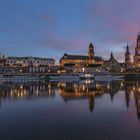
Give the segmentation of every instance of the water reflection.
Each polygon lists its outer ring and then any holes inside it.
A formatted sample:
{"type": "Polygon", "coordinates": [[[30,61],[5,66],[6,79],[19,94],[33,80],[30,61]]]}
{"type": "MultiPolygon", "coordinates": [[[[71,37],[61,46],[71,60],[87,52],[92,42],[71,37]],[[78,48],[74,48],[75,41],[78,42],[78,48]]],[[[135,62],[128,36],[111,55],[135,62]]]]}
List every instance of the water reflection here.
{"type": "Polygon", "coordinates": [[[129,140],[133,139],[137,140],[140,136],[139,129],[140,131],[140,122],[137,120],[140,119],[140,81],[124,81],[102,82],[98,82],[92,81],[86,80],[88,81],[82,81],[75,83],[66,83],[62,82],[56,83],[43,83],[45,82],[38,83],[16,84],[2,83],[0,86],[0,139],[8,140],[17,139],[41,139],[43,140],[50,139],[54,140],[59,139],[78,139],[82,140],[87,139],[97,139],[104,140],[125,139],[129,140]]]}
{"type": "Polygon", "coordinates": [[[54,98],[56,94],[60,94],[58,95],[63,99],[65,103],[69,102],[73,100],[79,100],[81,99],[88,100],[88,105],[87,105],[90,112],[94,111],[96,98],[102,97],[103,96],[109,93],[110,99],[113,102],[115,94],[116,94],[121,91],[125,94],[125,99],[124,101],[128,111],[131,98],[132,95],[135,100],[135,106],[137,111],[137,115],[139,119],[140,117],[140,81],[130,81],[132,82],[127,81],[123,81],[103,82],[97,82],[91,81],[87,80],[89,81],[83,81],[76,83],[66,83],[62,82],[56,83],[40,83],[20,84],[12,84],[4,83],[0,85],[0,105],[2,106],[4,100],[14,100],[31,99],[35,99],[41,97],[49,97],[54,98]]]}

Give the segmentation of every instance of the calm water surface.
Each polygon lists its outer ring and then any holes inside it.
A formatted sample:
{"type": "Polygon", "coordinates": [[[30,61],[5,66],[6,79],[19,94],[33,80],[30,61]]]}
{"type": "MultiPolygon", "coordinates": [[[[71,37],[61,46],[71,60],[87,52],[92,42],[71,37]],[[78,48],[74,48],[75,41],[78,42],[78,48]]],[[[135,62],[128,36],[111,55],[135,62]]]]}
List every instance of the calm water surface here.
{"type": "Polygon", "coordinates": [[[0,140],[140,140],[140,81],[121,81],[106,83],[102,83],[100,82],[96,83],[92,81],[82,81],[78,83],[41,83],[19,84],[15,84],[1,83],[0,88],[0,140]]]}

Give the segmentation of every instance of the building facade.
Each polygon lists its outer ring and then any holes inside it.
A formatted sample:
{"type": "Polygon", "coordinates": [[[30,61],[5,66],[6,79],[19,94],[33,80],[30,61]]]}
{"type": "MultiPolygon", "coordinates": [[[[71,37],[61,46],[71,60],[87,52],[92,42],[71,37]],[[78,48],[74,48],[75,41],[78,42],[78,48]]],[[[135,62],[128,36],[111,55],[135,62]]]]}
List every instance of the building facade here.
{"type": "Polygon", "coordinates": [[[123,70],[120,64],[114,57],[112,52],[111,51],[110,59],[106,61],[105,62],[103,66],[104,68],[111,72],[121,72],[123,70]]]}
{"type": "Polygon", "coordinates": [[[79,55],[70,55],[66,53],[65,53],[61,59],[60,60],[60,64],[61,66],[70,65],[79,66],[83,66],[93,64],[103,64],[104,62],[102,58],[98,56],[95,56],[94,53],[94,47],[92,43],[90,43],[88,50],[88,54],[87,56],[79,55]]]}
{"type": "Polygon", "coordinates": [[[5,55],[3,53],[2,55],[0,51],[0,66],[4,66],[6,59],[5,60],[5,55]]]}
{"type": "Polygon", "coordinates": [[[33,57],[7,57],[5,63],[6,66],[21,67],[36,66],[34,67],[42,66],[46,66],[51,67],[55,66],[55,60],[51,58],[47,58],[33,57]]]}
{"type": "Polygon", "coordinates": [[[137,40],[136,44],[137,44],[135,49],[134,62],[134,66],[136,67],[140,67],[140,34],[138,32],[137,40]]]}

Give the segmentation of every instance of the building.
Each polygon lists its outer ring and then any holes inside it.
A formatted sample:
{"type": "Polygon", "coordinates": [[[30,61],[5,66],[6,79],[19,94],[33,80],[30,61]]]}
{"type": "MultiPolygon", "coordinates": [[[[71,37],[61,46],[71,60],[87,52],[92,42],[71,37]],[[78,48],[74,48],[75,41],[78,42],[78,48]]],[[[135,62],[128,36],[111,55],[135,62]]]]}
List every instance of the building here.
{"type": "Polygon", "coordinates": [[[128,44],[127,44],[125,56],[125,61],[126,67],[130,66],[131,64],[131,54],[130,53],[128,44]]]}
{"type": "Polygon", "coordinates": [[[134,66],[136,67],[140,67],[140,33],[138,33],[137,40],[136,44],[137,44],[135,49],[134,62],[134,66]]]}
{"type": "Polygon", "coordinates": [[[3,53],[3,56],[0,52],[0,66],[4,66],[5,62],[6,58],[5,60],[5,55],[3,53]]]}
{"type": "Polygon", "coordinates": [[[61,59],[60,60],[60,65],[63,66],[67,65],[80,66],[86,66],[92,64],[103,64],[104,62],[102,58],[98,56],[95,56],[94,53],[94,47],[92,43],[90,43],[88,50],[88,54],[87,56],[81,55],[70,55],[66,53],[65,53],[61,59]]]}
{"type": "Polygon", "coordinates": [[[123,69],[120,64],[114,57],[112,52],[111,51],[110,59],[106,61],[105,62],[103,66],[105,68],[109,71],[112,72],[121,72],[123,69]]]}
{"type": "Polygon", "coordinates": [[[42,66],[53,67],[55,64],[55,60],[51,58],[47,58],[33,57],[7,57],[6,60],[5,64],[6,66],[21,67],[36,66],[34,67],[42,66]]]}

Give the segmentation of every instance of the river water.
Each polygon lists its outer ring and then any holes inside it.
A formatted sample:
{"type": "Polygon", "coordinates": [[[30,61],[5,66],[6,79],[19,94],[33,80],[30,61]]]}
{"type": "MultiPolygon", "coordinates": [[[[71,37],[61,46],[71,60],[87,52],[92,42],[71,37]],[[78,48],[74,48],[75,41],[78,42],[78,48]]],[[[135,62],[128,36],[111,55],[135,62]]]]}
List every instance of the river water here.
{"type": "Polygon", "coordinates": [[[66,83],[62,82],[56,83],[29,83],[23,84],[1,83],[0,88],[0,140],[140,140],[140,81],[125,81],[103,82],[96,82],[88,80],[86,81],[82,81],[75,83],[66,83]]]}

